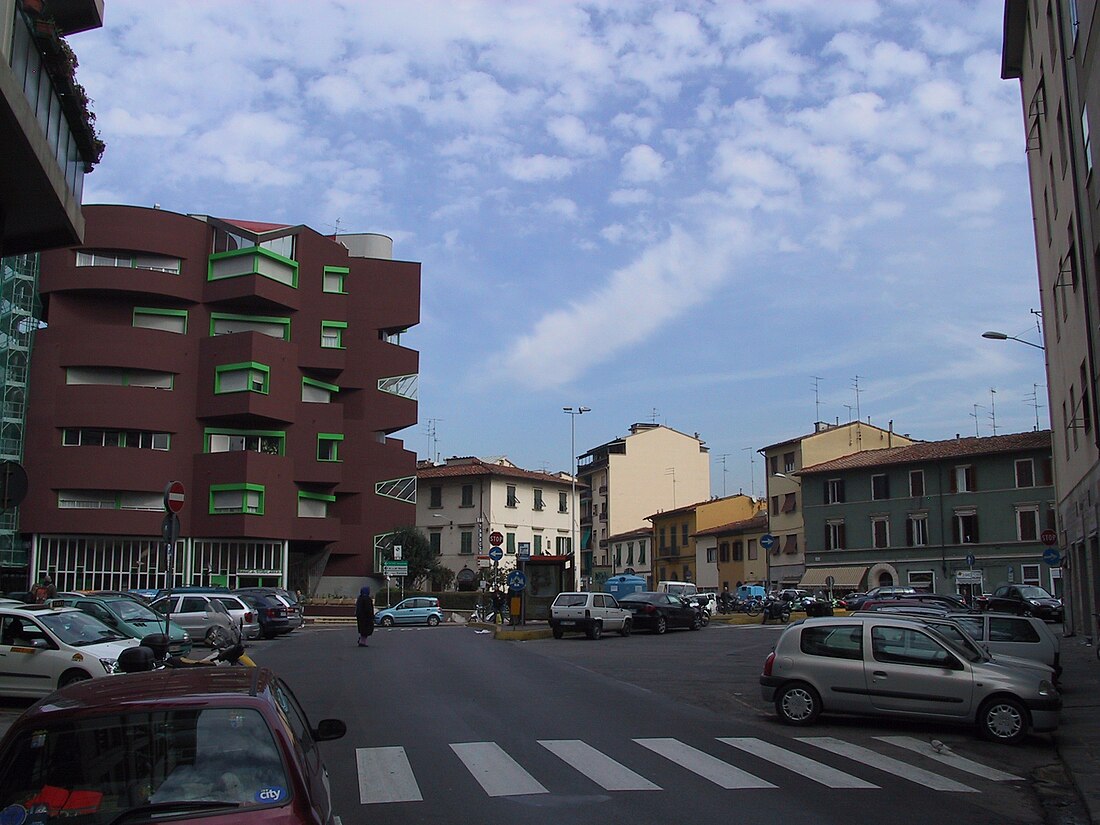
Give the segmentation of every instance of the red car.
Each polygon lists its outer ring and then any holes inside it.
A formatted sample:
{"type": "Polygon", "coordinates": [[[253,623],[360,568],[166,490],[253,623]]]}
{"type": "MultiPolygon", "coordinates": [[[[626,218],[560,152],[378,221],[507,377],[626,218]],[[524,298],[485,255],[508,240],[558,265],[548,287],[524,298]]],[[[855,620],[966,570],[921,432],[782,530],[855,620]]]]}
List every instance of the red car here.
{"type": "Polygon", "coordinates": [[[328,777],[317,743],[343,736],[347,728],[341,720],[326,719],[313,728],[286,683],[264,668],[208,667],[126,674],[72,685],[39,701],[18,718],[0,743],[0,821],[36,822],[76,816],[79,822],[106,825],[113,822],[139,823],[169,819],[176,825],[211,822],[330,825],[334,822],[328,777]]]}

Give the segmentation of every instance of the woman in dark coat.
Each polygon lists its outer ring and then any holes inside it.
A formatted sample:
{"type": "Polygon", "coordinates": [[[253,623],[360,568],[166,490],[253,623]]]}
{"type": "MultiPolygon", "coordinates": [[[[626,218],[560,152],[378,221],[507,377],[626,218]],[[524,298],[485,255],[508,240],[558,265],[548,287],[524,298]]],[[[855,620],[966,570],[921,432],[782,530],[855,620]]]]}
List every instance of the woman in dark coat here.
{"type": "Polygon", "coordinates": [[[357,627],[359,635],[358,646],[367,646],[368,637],[373,633],[375,610],[369,586],[363,586],[356,602],[356,615],[357,627]]]}

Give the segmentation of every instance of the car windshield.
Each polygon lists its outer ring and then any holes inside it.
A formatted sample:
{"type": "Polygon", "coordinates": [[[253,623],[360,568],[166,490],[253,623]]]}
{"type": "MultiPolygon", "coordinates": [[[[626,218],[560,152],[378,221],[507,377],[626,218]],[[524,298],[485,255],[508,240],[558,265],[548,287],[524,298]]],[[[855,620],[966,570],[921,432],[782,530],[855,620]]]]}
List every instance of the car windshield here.
{"type": "Polygon", "coordinates": [[[264,717],[253,708],[210,708],[130,713],[44,725],[25,732],[7,749],[0,771],[0,811],[15,806],[27,809],[44,804],[50,817],[77,817],[76,822],[106,825],[127,811],[154,805],[159,812],[195,810],[195,802],[210,802],[212,808],[282,805],[289,799],[290,785],[279,751],[264,717]]]}
{"type": "Polygon", "coordinates": [[[125,635],[111,628],[91,615],[75,610],[61,612],[39,614],[38,620],[65,644],[79,647],[129,638],[125,635]]]}
{"type": "Polygon", "coordinates": [[[1049,592],[1042,588],[1037,586],[1023,586],[1019,588],[1020,595],[1024,598],[1029,599],[1048,599],[1053,598],[1049,592]]]}
{"type": "Polygon", "coordinates": [[[127,598],[121,598],[108,602],[109,608],[124,621],[131,622],[159,621],[158,615],[147,606],[127,598]]]}
{"type": "Polygon", "coordinates": [[[930,625],[937,631],[957,648],[969,662],[987,661],[991,658],[981,646],[977,644],[971,636],[959,627],[951,623],[936,623],[930,625]]]}

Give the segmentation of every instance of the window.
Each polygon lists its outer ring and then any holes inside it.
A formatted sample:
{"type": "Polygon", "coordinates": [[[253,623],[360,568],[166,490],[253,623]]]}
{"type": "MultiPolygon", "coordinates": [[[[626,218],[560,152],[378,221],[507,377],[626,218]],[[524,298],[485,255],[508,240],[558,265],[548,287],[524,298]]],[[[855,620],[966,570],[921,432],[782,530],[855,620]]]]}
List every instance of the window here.
{"type": "Polygon", "coordinates": [[[1091,173],[1093,166],[1093,160],[1091,150],[1091,146],[1089,124],[1087,110],[1082,108],[1081,118],[1082,134],[1082,138],[1084,146],[1084,156],[1086,167],[1086,177],[1091,173]]]}
{"type": "Polygon", "coordinates": [[[798,552],[798,534],[786,534],[784,541],[783,551],[788,554],[794,554],[798,552]]]}
{"type": "Polygon", "coordinates": [[[1030,459],[1021,459],[1015,461],[1016,488],[1029,488],[1035,485],[1033,461],[1030,459]]]}
{"type": "Polygon", "coordinates": [[[922,571],[913,570],[908,573],[908,585],[920,591],[930,592],[935,592],[935,587],[934,572],[930,570],[922,571]]]}
{"type": "Polygon", "coordinates": [[[907,546],[914,547],[926,546],[928,543],[928,518],[927,514],[910,514],[907,519],[906,526],[906,536],[907,546]]]}
{"type": "Polygon", "coordinates": [[[634,564],[634,542],[627,542],[627,555],[626,564],[629,566],[634,564]]]}
{"type": "Polygon", "coordinates": [[[76,267],[95,266],[140,269],[161,272],[171,274],[179,274],[181,262],[179,258],[168,256],[120,251],[90,250],[84,250],[76,252],[76,267]]]}
{"type": "Polygon", "coordinates": [[[886,626],[875,626],[871,628],[872,652],[874,659],[881,662],[928,667],[943,668],[949,666],[955,658],[946,649],[922,631],[906,628],[886,626]]]}
{"type": "Polygon", "coordinates": [[[971,465],[961,465],[955,467],[952,476],[952,492],[972,492],[976,489],[975,484],[975,468],[971,465]]]}
{"type": "Polygon", "coordinates": [[[115,491],[77,490],[58,490],[58,509],[117,509],[117,496],[115,491]]]}
{"type": "Polygon", "coordinates": [[[211,337],[244,332],[256,332],[271,337],[287,341],[291,341],[291,323],[290,318],[267,316],[235,315],[215,312],[211,313],[209,331],[211,337]]]}
{"type": "Polygon", "coordinates": [[[344,438],[343,434],[323,433],[319,433],[317,437],[317,460],[324,462],[338,462],[341,460],[339,456],[340,445],[344,438]]]}
{"type": "Polygon", "coordinates": [[[429,508],[442,508],[442,487],[439,485],[434,485],[429,488],[429,508]]]}
{"type": "Polygon", "coordinates": [[[795,470],[795,453],[792,451],[783,454],[784,473],[790,473],[795,470]]]}
{"type": "Polygon", "coordinates": [[[1040,579],[1040,566],[1037,564],[1026,564],[1021,567],[1022,577],[1022,584],[1032,586],[1041,586],[1040,579]]]}
{"type": "Polygon", "coordinates": [[[845,501],[844,479],[830,479],[826,482],[825,495],[825,504],[842,503],[845,501]]]}
{"type": "Polygon", "coordinates": [[[512,555],[516,554],[516,535],[513,531],[506,533],[506,553],[512,555]]]}
{"type": "Polygon", "coordinates": [[[543,551],[543,535],[535,533],[533,537],[534,538],[533,553],[535,555],[541,555],[543,551]]]}
{"type": "Polygon", "coordinates": [[[344,339],[346,330],[348,326],[347,322],[329,321],[321,321],[321,337],[320,344],[322,348],[342,349],[346,348],[344,339]]]}
{"type": "Polygon", "coordinates": [[[533,492],[533,509],[536,511],[541,511],[545,509],[545,506],[543,498],[543,490],[541,489],[535,488],[533,492]]]}
{"type": "Polygon", "coordinates": [[[709,564],[717,564],[717,547],[708,547],[706,550],[706,562],[709,564]]]}
{"type": "Polygon", "coordinates": [[[253,392],[268,395],[269,389],[270,367],[254,362],[220,365],[215,367],[215,383],[214,390],[215,394],[223,394],[239,392],[253,392]]]}
{"type": "Polygon", "coordinates": [[[784,493],[784,500],[781,509],[781,513],[793,513],[796,509],[796,493],[784,493]]]}
{"type": "Polygon", "coordinates": [[[1091,411],[1089,400],[1089,387],[1091,382],[1088,379],[1088,372],[1086,366],[1086,362],[1082,361],[1079,368],[1081,391],[1081,417],[1083,429],[1086,434],[1090,434],[1092,426],[1091,411]]]}
{"type": "Polygon", "coordinates": [[[346,294],[346,285],[345,280],[350,271],[348,267],[325,266],[323,272],[323,292],[329,293],[346,294]]]}
{"type": "Polygon", "coordinates": [[[307,403],[332,403],[332,396],[339,392],[339,386],[326,383],[309,378],[302,377],[302,386],[301,401],[307,403]]]}
{"type": "Polygon", "coordinates": [[[1016,507],[1017,537],[1019,541],[1037,541],[1039,533],[1039,510],[1038,505],[1021,505],[1016,507]]]}
{"type": "Polygon", "coordinates": [[[744,551],[743,542],[740,540],[735,540],[732,544],[732,561],[739,562],[744,560],[744,551]]]}
{"type": "Polygon", "coordinates": [[[779,498],[778,494],[771,497],[771,512],[777,514],[780,512],[779,498]]]}
{"type": "Polygon", "coordinates": [[[67,367],[66,372],[66,384],[72,385],[129,386],[172,390],[174,382],[174,374],[148,370],[105,367],[67,367]]]}
{"type": "Polygon", "coordinates": [[[572,552],[572,545],[571,538],[559,536],[560,537],[556,537],[555,547],[557,555],[570,555],[572,552]]]}
{"type": "Polygon", "coordinates": [[[872,500],[883,500],[889,498],[889,477],[885,474],[877,474],[872,476],[871,485],[872,500]]]}
{"type": "Polygon", "coordinates": [[[141,307],[133,307],[132,326],[136,328],[145,328],[180,334],[186,334],[187,328],[188,312],[184,310],[178,310],[141,307]]]}
{"type": "Polygon", "coordinates": [[[335,495],[320,494],[300,491],[298,495],[298,518],[326,518],[328,514],[328,505],[336,500],[335,495]]]}
{"type": "Polygon", "coordinates": [[[719,545],[719,561],[722,563],[726,563],[730,561],[730,550],[728,542],[721,542],[719,545]]]}
{"type": "Polygon", "coordinates": [[[473,507],[473,484],[464,484],[461,488],[461,507],[473,507]]]}
{"type": "Polygon", "coordinates": [[[285,431],[260,431],[207,428],[204,433],[206,440],[205,450],[209,453],[248,451],[274,455],[285,455],[285,431]]]}
{"type": "Polygon", "coordinates": [[[811,626],[803,628],[800,635],[800,648],[802,652],[811,655],[854,660],[863,660],[862,625],[844,626],[811,626]]]}
{"type": "Polygon", "coordinates": [[[516,493],[516,485],[506,485],[506,507],[511,508],[516,508],[518,504],[518,499],[516,493]]]}
{"type": "Polygon", "coordinates": [[[473,542],[472,544],[473,534],[471,531],[462,531],[460,534],[460,554],[464,555],[468,555],[472,554],[473,542]]]}
{"type": "Polygon", "coordinates": [[[211,485],[209,497],[209,514],[227,514],[238,513],[263,515],[264,509],[264,497],[265,487],[261,485],[243,483],[239,484],[219,484],[211,485]]]}
{"type": "Polygon", "coordinates": [[[889,547],[889,520],[885,517],[873,517],[871,521],[873,546],[876,550],[889,547]]]}
{"type": "Polygon", "coordinates": [[[170,447],[170,433],[129,430],[108,430],[91,428],[62,430],[62,446],[91,446],[126,447],[167,451],[170,447]]]}
{"type": "Polygon", "coordinates": [[[978,542],[978,526],[976,510],[961,510],[955,512],[952,523],[953,527],[953,540],[955,544],[969,544],[978,542]]]}
{"type": "Polygon", "coordinates": [[[779,456],[770,456],[768,460],[769,462],[770,475],[776,475],[779,471],[779,456]]]}
{"type": "Polygon", "coordinates": [[[758,560],[758,543],[757,539],[752,538],[747,541],[748,549],[748,560],[758,560]]]}
{"type": "Polygon", "coordinates": [[[646,544],[644,540],[639,541],[638,564],[642,565],[646,564],[646,544]]]}
{"type": "Polygon", "coordinates": [[[559,492],[559,507],[558,509],[559,513],[566,513],[569,511],[568,504],[568,494],[564,492],[559,492]]]}
{"type": "Polygon", "coordinates": [[[686,523],[682,524],[681,535],[682,539],[681,542],[682,546],[687,547],[689,543],[689,525],[686,523]]]}
{"type": "MultiPolygon", "coordinates": [[[[1028,621],[1022,618],[1013,617],[989,616],[989,642],[1011,642],[1035,644],[1040,642],[1040,637],[1034,626],[1028,621]]],[[[1038,566],[1028,566],[1035,568],[1037,573],[1038,566]]]]}
{"type": "Polygon", "coordinates": [[[825,540],[827,550],[843,550],[846,546],[846,535],[845,522],[842,520],[831,520],[826,523],[825,532],[825,540]]]}
{"type": "Polygon", "coordinates": [[[253,241],[245,239],[246,247],[213,253],[208,260],[208,281],[214,281],[230,278],[256,275],[267,278],[295,289],[297,288],[299,264],[292,259],[293,251],[293,236],[257,245],[253,241]],[[276,251],[269,246],[278,246],[282,251],[276,251]]]}
{"type": "Polygon", "coordinates": [[[1076,390],[1072,384],[1069,388],[1070,408],[1070,418],[1068,425],[1072,435],[1073,447],[1075,451],[1079,448],[1078,431],[1078,406],[1076,398],[1076,390]]]}
{"type": "Polygon", "coordinates": [[[910,497],[919,497],[925,495],[924,474],[923,470],[914,470],[909,472],[910,497]]]}

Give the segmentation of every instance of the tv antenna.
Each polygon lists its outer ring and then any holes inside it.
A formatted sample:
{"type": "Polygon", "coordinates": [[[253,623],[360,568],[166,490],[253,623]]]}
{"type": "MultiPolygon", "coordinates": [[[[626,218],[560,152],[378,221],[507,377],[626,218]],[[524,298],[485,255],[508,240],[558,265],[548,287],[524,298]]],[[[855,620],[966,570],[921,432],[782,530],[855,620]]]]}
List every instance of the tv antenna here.
{"type": "Polygon", "coordinates": [[[991,397],[990,415],[992,427],[992,432],[993,436],[997,436],[997,429],[995,411],[995,401],[996,389],[991,387],[990,389],[991,397]]]}
{"type": "Polygon", "coordinates": [[[813,386],[815,398],[815,423],[821,421],[820,412],[819,382],[824,379],[817,376],[811,376],[814,382],[813,386]]]}
{"type": "Polygon", "coordinates": [[[723,480],[722,489],[722,493],[723,499],[726,495],[726,488],[727,460],[731,454],[721,454],[714,457],[722,464],[722,476],[723,480]]]}
{"type": "Polygon", "coordinates": [[[429,459],[435,463],[439,463],[438,444],[436,423],[444,419],[438,418],[429,418],[427,421],[427,432],[429,447],[429,459]]]}

